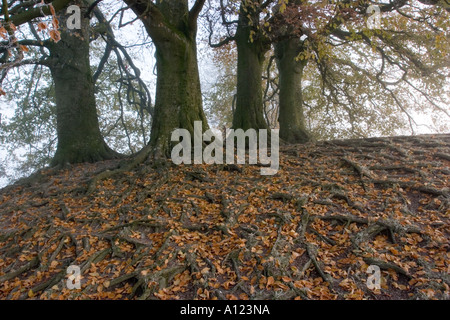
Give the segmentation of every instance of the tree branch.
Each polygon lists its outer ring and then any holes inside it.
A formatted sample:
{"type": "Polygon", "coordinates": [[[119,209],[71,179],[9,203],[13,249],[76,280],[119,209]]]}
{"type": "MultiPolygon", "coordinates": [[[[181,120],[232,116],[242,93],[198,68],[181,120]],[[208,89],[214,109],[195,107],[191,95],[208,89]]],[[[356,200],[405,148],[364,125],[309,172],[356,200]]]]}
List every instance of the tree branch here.
{"type": "Polygon", "coordinates": [[[49,4],[39,7],[35,7],[19,13],[11,17],[11,22],[13,22],[15,26],[18,26],[28,22],[35,18],[44,16],[51,15],[50,5],[52,5],[56,12],[62,9],[71,2],[68,0],[54,0],[49,4]]]}
{"type": "Polygon", "coordinates": [[[189,12],[189,24],[190,26],[197,23],[197,19],[205,3],[205,0],[196,0],[196,1],[193,6],[189,12]]]}

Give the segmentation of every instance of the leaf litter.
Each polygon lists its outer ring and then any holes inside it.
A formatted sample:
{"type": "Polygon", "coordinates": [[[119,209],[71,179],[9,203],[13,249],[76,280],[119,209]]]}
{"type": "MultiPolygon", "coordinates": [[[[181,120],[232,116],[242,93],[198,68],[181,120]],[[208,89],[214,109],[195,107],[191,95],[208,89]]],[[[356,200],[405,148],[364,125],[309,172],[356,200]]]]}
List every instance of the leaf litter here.
{"type": "Polygon", "coordinates": [[[96,179],[101,173],[121,166],[120,160],[75,165],[63,170],[46,169],[0,191],[0,299],[328,299],[449,299],[449,191],[450,135],[425,135],[423,136],[337,140],[280,147],[280,169],[275,176],[261,176],[258,165],[184,165],[141,163],[129,171],[96,179]],[[381,272],[380,288],[369,289],[367,268],[377,265],[381,272]],[[78,266],[80,271],[80,289],[68,289],[68,266],[78,266]]]}

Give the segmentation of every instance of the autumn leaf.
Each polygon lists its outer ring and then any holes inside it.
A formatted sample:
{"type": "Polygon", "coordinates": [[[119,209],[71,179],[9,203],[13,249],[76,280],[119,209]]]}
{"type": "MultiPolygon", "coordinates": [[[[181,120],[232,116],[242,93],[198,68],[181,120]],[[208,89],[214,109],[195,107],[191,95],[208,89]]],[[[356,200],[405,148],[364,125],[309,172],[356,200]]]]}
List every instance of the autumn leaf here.
{"type": "MultiPolygon", "coordinates": [[[[379,209],[387,205],[400,209],[406,203],[402,197],[411,199],[416,206],[431,206],[433,195],[420,192],[415,193],[405,186],[401,191],[367,183],[365,191],[361,184],[361,178],[353,168],[333,159],[344,154],[370,170],[386,155],[392,159],[391,149],[376,141],[376,154],[372,140],[364,140],[364,146],[335,146],[322,143],[302,145],[279,155],[283,168],[277,176],[261,179],[258,168],[249,165],[244,172],[222,172],[216,167],[201,167],[205,176],[215,177],[205,184],[186,179],[185,168],[174,167],[142,170],[137,168],[125,176],[115,177],[100,185],[94,195],[78,194],[73,198],[73,190],[92,178],[103,164],[79,164],[72,169],[44,172],[45,184],[55,188],[50,197],[34,186],[14,186],[0,191],[0,205],[5,212],[19,212],[21,219],[14,215],[0,215],[0,222],[15,231],[10,239],[7,232],[0,234],[0,280],[9,279],[1,282],[0,299],[71,299],[75,294],[64,285],[52,285],[51,290],[29,291],[66,272],[60,268],[70,260],[71,264],[84,266],[83,289],[75,293],[82,299],[139,299],[145,291],[150,299],[252,299],[259,297],[277,298],[279,294],[295,299],[368,299],[423,296],[438,299],[446,297],[449,285],[441,281],[439,286],[429,285],[439,280],[436,276],[448,272],[447,235],[445,231],[446,211],[430,207],[418,215],[379,209]],[[382,290],[367,290],[368,258],[381,265],[382,290]],[[285,202],[269,197],[275,192],[304,192],[309,198],[299,211],[294,201],[285,202]],[[216,199],[220,199],[224,184],[231,189],[226,206],[232,216],[227,222],[222,214],[223,204],[209,201],[204,195],[207,190],[216,199]],[[150,197],[140,197],[144,181],[153,181],[144,188],[154,188],[150,197]],[[73,215],[61,220],[60,198],[73,215]],[[136,242],[142,234],[153,241],[150,246],[136,242]],[[407,275],[388,269],[394,265],[406,271],[407,275]],[[126,209],[126,220],[117,216],[117,212],[126,209]],[[365,210],[350,207],[359,201],[365,210]],[[381,227],[392,228],[392,232],[378,232],[381,227]],[[8,249],[16,245],[22,250],[15,253],[8,249]],[[306,160],[311,152],[318,156],[310,161],[306,160]],[[234,233],[228,233],[217,225],[225,226],[234,233]],[[35,221],[32,227],[22,221],[35,221]],[[42,252],[37,260],[36,247],[42,252]],[[242,184],[233,184],[238,176],[242,184]],[[297,181],[308,181],[304,187],[297,181]],[[363,156],[365,151],[370,152],[370,157],[363,156]],[[245,211],[243,204],[253,208],[245,211]]],[[[410,161],[437,163],[432,152],[422,153],[409,154],[410,161]]],[[[422,182],[422,175],[402,172],[402,176],[422,182]]],[[[439,174],[439,170],[420,167],[428,176],[439,174]]],[[[444,188],[447,177],[442,174],[440,188],[444,188]]],[[[432,143],[440,140],[423,140],[432,143]]]]}
{"type": "Polygon", "coordinates": [[[52,16],[56,16],[56,12],[52,4],[51,3],[48,5],[52,16]]]}
{"type": "Polygon", "coordinates": [[[206,267],[201,270],[201,274],[207,274],[210,270],[210,268],[206,267]]]}
{"type": "Polygon", "coordinates": [[[40,31],[46,30],[47,29],[47,25],[45,23],[41,22],[39,22],[37,26],[37,30],[40,31]]]}
{"type": "Polygon", "coordinates": [[[58,42],[60,41],[61,37],[59,31],[55,30],[50,30],[49,33],[52,40],[57,43],[58,42]]]}
{"type": "Polygon", "coordinates": [[[267,283],[266,287],[267,289],[272,285],[273,285],[274,282],[274,278],[271,276],[270,275],[267,279],[267,283]]]}
{"type": "Polygon", "coordinates": [[[7,33],[6,29],[2,26],[0,26],[0,36],[5,40],[7,40],[8,36],[7,38],[7,33]]]}
{"type": "Polygon", "coordinates": [[[52,25],[55,30],[57,30],[59,27],[59,22],[55,16],[52,20],[52,25]]]}

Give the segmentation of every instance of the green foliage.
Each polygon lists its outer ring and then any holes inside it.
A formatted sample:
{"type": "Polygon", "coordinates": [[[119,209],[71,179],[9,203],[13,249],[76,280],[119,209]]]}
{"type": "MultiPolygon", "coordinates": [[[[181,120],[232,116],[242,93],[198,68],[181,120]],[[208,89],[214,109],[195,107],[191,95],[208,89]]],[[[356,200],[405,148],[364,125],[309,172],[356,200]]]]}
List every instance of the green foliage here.
{"type": "Polygon", "coordinates": [[[10,105],[16,104],[13,116],[9,119],[2,119],[2,124],[0,127],[0,137],[3,149],[7,152],[2,164],[4,168],[5,172],[14,172],[7,178],[15,179],[28,174],[48,164],[56,148],[56,121],[55,112],[54,89],[51,80],[50,73],[42,66],[35,66],[30,68],[24,68],[22,74],[17,73],[16,78],[11,87],[7,89],[7,98],[10,105]]]}
{"type": "MultiPolygon", "coordinates": [[[[56,131],[56,112],[53,83],[49,70],[43,66],[38,65],[34,66],[24,66],[17,70],[5,89],[7,94],[6,98],[10,107],[14,105],[14,115],[8,118],[3,115],[0,130],[0,139],[2,148],[6,154],[3,158],[0,168],[10,181],[30,174],[35,171],[48,165],[53,156],[57,146],[56,131]]],[[[149,141],[150,117],[146,110],[142,111],[137,107],[127,103],[126,92],[120,91],[123,107],[119,104],[119,81],[120,75],[112,58],[110,58],[97,82],[96,89],[96,99],[100,128],[106,142],[113,150],[125,154],[130,154],[138,151],[149,141]]],[[[91,53],[94,61],[100,58],[104,48],[98,43],[93,43],[91,53]]]]}
{"type": "MultiPolygon", "coordinates": [[[[449,80],[450,43],[449,38],[449,13],[439,6],[408,3],[403,3],[399,8],[391,8],[389,4],[377,3],[383,7],[380,29],[370,29],[367,23],[369,16],[365,14],[367,6],[377,2],[355,1],[275,1],[263,10],[267,15],[258,22],[252,21],[252,30],[262,30],[265,36],[275,42],[286,37],[302,37],[304,44],[297,58],[308,62],[302,78],[303,101],[306,121],[313,136],[318,139],[349,138],[406,134],[424,131],[445,132],[449,130],[450,105],[449,80]]],[[[224,86],[224,79],[220,78],[215,85],[222,90],[218,100],[221,105],[223,96],[232,97],[234,89],[231,85],[227,95],[222,92],[229,86],[224,86]]],[[[278,98],[275,93],[265,103],[276,107],[278,98]]],[[[262,4],[257,1],[242,1],[254,8],[262,4]]],[[[218,55],[231,55],[226,51],[218,51],[218,55]]],[[[254,40],[257,33],[253,32],[248,41],[254,40]]],[[[215,41],[221,39],[215,30],[215,41]]],[[[221,110],[232,110],[221,107],[221,110]]]]}
{"type": "Polygon", "coordinates": [[[236,77],[237,67],[235,63],[236,55],[235,48],[229,48],[232,46],[228,46],[215,50],[217,53],[213,59],[215,67],[218,72],[218,74],[210,88],[204,92],[204,106],[207,117],[213,127],[221,128],[225,127],[230,128],[232,123],[233,115],[233,101],[236,91],[236,77]]]}

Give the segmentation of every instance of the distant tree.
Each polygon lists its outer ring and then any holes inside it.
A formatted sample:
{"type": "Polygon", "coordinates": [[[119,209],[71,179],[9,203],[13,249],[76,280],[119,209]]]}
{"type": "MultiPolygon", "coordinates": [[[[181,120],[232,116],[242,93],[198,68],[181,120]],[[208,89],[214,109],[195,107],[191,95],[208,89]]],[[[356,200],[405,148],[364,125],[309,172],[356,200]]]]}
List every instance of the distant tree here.
{"type": "MultiPolygon", "coordinates": [[[[232,127],[246,130],[250,128],[259,129],[269,128],[264,115],[263,105],[262,78],[263,67],[266,53],[270,50],[270,40],[262,31],[260,24],[262,20],[263,11],[271,4],[271,1],[256,0],[252,1],[245,0],[239,1],[229,0],[228,2],[220,1],[216,9],[217,14],[207,18],[209,25],[209,31],[211,34],[209,38],[210,45],[215,48],[234,42],[237,50],[237,68],[236,99],[232,127]],[[216,26],[221,23],[225,28],[225,36],[219,37],[219,41],[213,43],[213,34],[216,26]]],[[[215,7],[211,3],[210,7],[215,7]]]]}
{"type": "MultiPolygon", "coordinates": [[[[450,104],[445,94],[448,87],[449,47],[448,27],[449,21],[448,7],[442,7],[442,1],[393,1],[388,4],[369,1],[341,1],[337,2],[321,1],[240,1],[240,10],[236,11],[236,1],[219,1],[216,17],[209,17],[210,31],[217,30],[220,23],[226,32],[215,36],[214,47],[235,41],[238,28],[250,30],[242,43],[253,48],[253,52],[266,47],[260,44],[273,43],[278,69],[279,122],[281,139],[290,142],[305,142],[315,136],[324,138],[338,135],[345,136],[365,136],[373,134],[388,134],[403,126],[405,117],[412,131],[416,125],[412,113],[434,110],[446,118],[450,115],[446,106],[450,104]],[[372,19],[368,5],[374,5],[381,10],[381,28],[369,26],[368,20],[372,19]],[[380,121],[380,116],[390,120],[380,121]]],[[[263,109],[245,102],[241,107],[247,113],[244,117],[251,122],[252,114],[261,114],[263,109]]],[[[248,78],[251,74],[260,72],[259,68],[254,68],[247,64],[240,67],[238,54],[238,80],[241,73],[248,78]]],[[[259,89],[248,90],[248,83],[241,87],[238,83],[237,91],[249,96],[256,93],[261,96],[259,89]]],[[[240,112],[237,104],[234,119],[240,118],[244,113],[240,112]]]]}
{"type": "MultiPolygon", "coordinates": [[[[0,128],[0,139],[2,148],[5,152],[5,175],[10,181],[49,165],[55,153],[57,144],[56,127],[56,109],[54,87],[49,70],[44,65],[37,65],[20,67],[21,70],[13,70],[10,75],[10,80],[5,85],[5,97],[11,109],[14,105],[14,115],[3,118],[0,128]]],[[[36,50],[30,47],[30,52],[36,50]]]]}
{"type": "MultiPolygon", "coordinates": [[[[214,125],[221,128],[225,127],[230,128],[232,125],[234,111],[236,107],[237,89],[236,83],[237,77],[237,63],[236,65],[237,53],[235,42],[231,42],[228,44],[213,49],[213,56],[212,60],[217,71],[216,78],[208,89],[204,92],[205,98],[205,108],[209,117],[214,125]]],[[[273,50],[268,52],[269,58],[265,59],[262,68],[263,71],[262,76],[261,85],[263,112],[264,118],[270,128],[278,128],[278,75],[273,50]]]]}
{"type": "Polygon", "coordinates": [[[236,65],[235,61],[236,57],[236,49],[231,43],[227,46],[223,46],[214,50],[212,57],[212,61],[217,71],[216,77],[213,78],[213,82],[210,87],[204,92],[205,100],[205,111],[208,117],[211,121],[212,126],[219,128],[231,128],[233,117],[233,111],[235,107],[236,95],[236,65]]]}
{"type": "MultiPolygon", "coordinates": [[[[426,105],[449,116],[445,110],[446,100],[442,93],[432,87],[445,89],[449,67],[450,48],[448,35],[449,15],[444,8],[437,6],[429,7],[421,4],[417,1],[394,1],[388,4],[369,1],[345,1],[333,3],[300,1],[289,1],[282,11],[278,7],[272,20],[273,28],[272,37],[278,52],[278,57],[291,56],[280,65],[280,137],[290,142],[301,142],[308,139],[300,132],[306,132],[304,109],[305,101],[302,95],[303,69],[308,64],[313,64],[321,80],[318,102],[322,98],[328,109],[338,109],[347,114],[352,133],[362,136],[370,134],[370,122],[378,121],[373,118],[380,110],[385,117],[392,112],[392,105],[407,116],[412,128],[413,118],[410,113],[414,106],[420,104],[418,111],[423,110],[426,105]],[[369,23],[375,17],[376,9],[380,12],[379,26],[369,23]],[[291,80],[286,83],[282,79],[288,76],[291,80]],[[413,103],[414,98],[423,100],[413,103]],[[294,82],[298,89],[293,91],[294,82]]],[[[430,0],[420,2],[430,4],[430,0]]]]}

